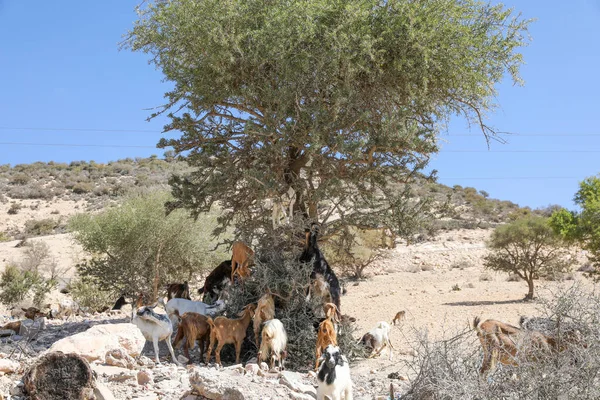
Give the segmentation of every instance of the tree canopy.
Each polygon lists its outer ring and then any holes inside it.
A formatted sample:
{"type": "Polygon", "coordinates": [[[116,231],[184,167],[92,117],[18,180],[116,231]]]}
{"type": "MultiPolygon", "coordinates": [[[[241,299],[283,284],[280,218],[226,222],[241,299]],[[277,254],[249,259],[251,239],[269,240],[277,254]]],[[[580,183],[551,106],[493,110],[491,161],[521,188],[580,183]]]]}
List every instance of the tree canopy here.
{"type": "Polygon", "coordinates": [[[324,223],[336,232],[349,225],[360,227],[387,227],[402,234],[404,216],[428,210],[432,204],[411,194],[409,183],[428,176],[423,174],[432,154],[438,150],[437,137],[450,117],[459,114],[482,129],[487,138],[496,134],[485,122],[486,114],[494,108],[495,85],[508,73],[516,84],[521,82],[518,73],[523,59],[517,48],[526,44],[525,34],[528,23],[510,9],[473,0],[440,0],[422,1],[400,0],[272,0],[156,0],[139,9],[139,18],[123,44],[132,50],[145,52],[173,86],[165,95],[167,102],[157,114],[168,113],[171,122],[164,129],[181,131],[181,138],[161,140],[159,146],[171,146],[196,169],[189,175],[172,178],[174,200],[168,208],[186,207],[196,216],[218,202],[224,210],[219,222],[224,227],[233,223],[249,234],[292,219],[324,223]]]}
{"type": "Polygon", "coordinates": [[[532,299],[534,295],[534,280],[542,276],[552,276],[559,273],[568,271],[571,265],[564,243],[559,235],[554,233],[546,218],[535,216],[527,216],[508,224],[497,227],[492,234],[487,244],[491,252],[484,258],[484,265],[491,270],[507,272],[516,274],[528,283],[529,290],[526,299],[532,299]]]}
{"type": "Polygon", "coordinates": [[[574,198],[576,205],[580,207],[581,211],[570,211],[565,208],[555,211],[550,218],[550,223],[554,230],[566,239],[578,243],[585,249],[589,251],[589,257],[596,268],[595,278],[600,280],[600,275],[598,274],[600,263],[600,177],[595,176],[587,178],[580,183],[579,189],[574,198]]]}

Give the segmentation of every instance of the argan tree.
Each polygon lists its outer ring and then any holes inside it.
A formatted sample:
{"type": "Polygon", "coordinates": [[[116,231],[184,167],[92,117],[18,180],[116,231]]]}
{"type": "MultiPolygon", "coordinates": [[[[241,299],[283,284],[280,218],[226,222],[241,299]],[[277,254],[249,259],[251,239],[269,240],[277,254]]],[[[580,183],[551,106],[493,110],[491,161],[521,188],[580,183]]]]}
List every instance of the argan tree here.
{"type": "Polygon", "coordinates": [[[589,257],[596,270],[592,274],[596,280],[600,280],[600,182],[600,178],[596,176],[587,178],[580,183],[580,188],[574,198],[575,203],[580,207],[581,211],[569,211],[565,209],[556,210],[552,215],[549,222],[556,232],[569,241],[577,243],[589,252],[589,257]]]}
{"type": "Polygon", "coordinates": [[[423,199],[412,196],[409,183],[430,177],[416,173],[425,170],[431,155],[437,151],[437,135],[451,115],[460,114],[480,128],[488,139],[496,134],[485,122],[485,114],[494,107],[495,85],[509,74],[516,84],[522,59],[518,49],[526,43],[525,33],[528,23],[502,6],[471,0],[442,0],[420,1],[398,0],[294,0],[290,1],[236,0],[158,0],[145,2],[139,11],[139,19],[124,41],[125,48],[146,53],[173,88],[165,94],[167,104],[155,114],[167,113],[171,121],[164,130],[183,132],[179,138],[161,140],[160,147],[172,146],[195,170],[190,175],[174,177],[171,182],[175,199],[168,208],[185,207],[197,216],[218,202],[225,211],[219,221],[222,228],[233,223],[248,236],[291,219],[325,223],[333,234],[344,226],[387,227],[403,235],[402,229],[413,228],[402,223],[404,215],[421,212],[423,199]]]}
{"type": "Polygon", "coordinates": [[[486,268],[496,271],[501,271],[516,274],[528,283],[528,292],[525,299],[533,299],[534,293],[534,280],[542,276],[552,276],[558,273],[569,271],[572,262],[569,256],[565,243],[560,236],[555,233],[548,223],[546,218],[535,216],[529,216],[517,220],[511,223],[497,227],[492,234],[487,244],[490,252],[484,259],[484,264],[486,268]]]}
{"type": "Polygon", "coordinates": [[[165,216],[164,203],[172,198],[166,193],[157,192],[134,195],[117,207],[110,208],[98,214],[78,214],[71,219],[69,226],[76,241],[92,256],[77,266],[78,273],[86,282],[103,290],[117,294],[125,293],[131,296],[139,292],[152,293],[156,300],[160,287],[172,281],[191,280],[204,270],[216,267],[223,260],[230,256],[213,250],[216,243],[209,232],[216,226],[216,214],[201,214],[197,221],[192,220],[182,209],[165,216]]]}

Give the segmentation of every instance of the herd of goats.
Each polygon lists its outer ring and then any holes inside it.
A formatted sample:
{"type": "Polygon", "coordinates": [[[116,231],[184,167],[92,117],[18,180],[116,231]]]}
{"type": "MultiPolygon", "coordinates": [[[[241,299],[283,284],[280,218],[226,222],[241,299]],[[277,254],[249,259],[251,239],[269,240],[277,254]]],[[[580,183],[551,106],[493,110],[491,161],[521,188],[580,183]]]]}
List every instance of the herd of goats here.
{"type": "MultiPolygon", "coordinates": [[[[191,301],[188,284],[172,284],[167,287],[167,302],[159,298],[159,302],[164,308],[167,315],[154,312],[155,305],[144,305],[144,298],[141,293],[132,309],[132,321],[140,330],[146,339],[153,342],[156,362],[160,364],[158,342],[165,341],[174,363],[179,364],[171,343],[174,326],[178,326],[173,344],[177,347],[183,342],[185,357],[190,360],[189,349],[194,347],[198,340],[201,360],[208,345],[205,361],[208,365],[216,345],[215,357],[217,364],[221,365],[220,353],[225,344],[235,345],[236,364],[240,362],[240,351],[249,326],[253,321],[254,340],[258,350],[257,359],[264,362],[269,358],[271,370],[277,365],[283,371],[286,356],[287,338],[285,327],[281,321],[275,318],[275,305],[274,296],[280,296],[267,290],[257,302],[246,305],[236,319],[217,315],[226,309],[226,287],[232,283],[237,275],[241,281],[251,275],[249,268],[253,264],[254,251],[240,241],[233,243],[231,260],[225,261],[207,276],[204,286],[198,292],[203,295],[203,301],[191,301]]],[[[340,310],[340,284],[334,272],[325,259],[317,243],[318,230],[312,229],[306,233],[304,249],[298,260],[312,265],[311,282],[307,295],[320,297],[323,317],[314,323],[317,332],[315,369],[318,382],[317,399],[352,400],[352,385],[348,360],[341,352],[337,344],[337,335],[343,317],[340,310]]],[[[521,318],[520,328],[495,320],[480,321],[476,316],[473,325],[483,349],[483,360],[480,370],[482,377],[493,370],[497,362],[508,365],[515,365],[522,356],[535,359],[541,352],[562,351],[571,344],[584,345],[579,327],[563,323],[558,335],[556,321],[544,318],[521,318]]],[[[375,327],[363,336],[360,341],[371,353],[371,357],[379,355],[388,346],[390,361],[393,349],[389,336],[392,325],[381,320],[375,327]]],[[[26,318],[32,319],[49,316],[34,308],[23,309],[26,318]]],[[[50,317],[69,315],[73,304],[61,304],[60,309],[50,317]]],[[[2,329],[19,331],[21,321],[7,323],[2,329]]],[[[406,311],[399,311],[390,324],[395,325],[404,319],[406,311]]],[[[121,297],[112,309],[119,309],[127,302],[121,297]]]]}

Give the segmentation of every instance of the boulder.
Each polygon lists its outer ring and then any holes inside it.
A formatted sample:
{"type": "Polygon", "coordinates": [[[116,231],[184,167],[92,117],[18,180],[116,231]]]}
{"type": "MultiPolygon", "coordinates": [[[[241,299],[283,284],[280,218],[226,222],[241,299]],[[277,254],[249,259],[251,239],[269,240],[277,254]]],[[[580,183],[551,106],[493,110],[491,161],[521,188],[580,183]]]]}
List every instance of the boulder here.
{"type": "Polygon", "coordinates": [[[150,383],[154,380],[152,371],[148,370],[140,370],[137,374],[137,381],[139,385],[145,385],[150,383]]]}
{"type": "Polygon", "coordinates": [[[90,400],[95,398],[94,393],[94,379],[92,371],[86,359],[76,354],[65,354],[61,352],[53,352],[41,356],[36,362],[26,373],[23,378],[25,394],[29,394],[31,400],[90,400]]]}
{"type": "Polygon", "coordinates": [[[104,362],[107,352],[118,349],[122,349],[124,353],[132,357],[139,356],[144,346],[146,341],[140,330],[134,325],[130,323],[121,323],[117,324],[107,324],[97,325],[85,331],[62,339],[54,343],[47,352],[48,353],[59,351],[66,353],[75,353],[80,355],[90,362],[97,360],[104,362]]]}

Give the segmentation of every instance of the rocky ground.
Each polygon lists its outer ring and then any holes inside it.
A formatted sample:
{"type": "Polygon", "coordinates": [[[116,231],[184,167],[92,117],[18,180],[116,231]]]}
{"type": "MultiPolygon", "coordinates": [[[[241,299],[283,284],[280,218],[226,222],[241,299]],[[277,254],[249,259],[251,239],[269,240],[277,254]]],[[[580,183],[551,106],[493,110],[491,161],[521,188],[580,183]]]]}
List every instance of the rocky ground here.
{"type": "MultiPolygon", "coordinates": [[[[508,281],[506,275],[486,272],[482,267],[486,239],[491,231],[475,229],[443,233],[431,241],[409,246],[400,245],[374,266],[367,280],[347,283],[348,293],[342,297],[342,312],[356,318],[359,334],[369,330],[382,320],[390,322],[397,311],[406,310],[406,320],[392,329],[391,340],[395,348],[393,361],[388,359],[387,353],[375,359],[357,360],[351,366],[355,399],[385,398],[391,382],[399,390],[404,390],[415,373],[412,369],[413,344],[418,334],[426,331],[431,339],[440,339],[467,328],[473,317],[494,318],[516,324],[520,315],[536,315],[538,306],[537,302],[522,302],[528,286],[524,282],[508,281]],[[396,372],[393,380],[387,376],[396,372]]],[[[92,345],[98,354],[86,355],[97,375],[97,381],[106,393],[103,398],[130,399],[314,399],[316,380],[308,371],[278,373],[267,371],[251,360],[246,366],[227,366],[222,370],[197,364],[181,367],[172,364],[165,345],[161,343],[161,365],[154,365],[152,344],[138,338],[124,347],[123,351],[107,357],[104,345],[92,345]]],[[[48,320],[44,329],[31,341],[25,336],[0,339],[0,392],[5,398],[22,399],[21,380],[24,370],[41,354],[62,339],[83,332],[94,332],[104,325],[115,325],[132,337],[139,333],[129,322],[128,311],[114,315],[102,314],[84,317],[78,316],[65,321],[48,320]]],[[[47,241],[53,254],[66,262],[78,252],[67,234],[35,239],[47,241]]],[[[558,287],[581,281],[585,285],[592,285],[577,271],[562,282],[538,281],[537,292],[541,297],[558,287]]],[[[0,266],[19,257],[22,250],[14,247],[17,242],[0,243],[0,266]]],[[[9,320],[10,310],[0,310],[4,320],[9,320]]],[[[80,354],[87,354],[87,349],[73,348],[80,354]]],[[[192,360],[198,361],[197,349],[192,352],[192,360]]],[[[62,295],[55,293],[51,299],[56,302],[62,295]]],[[[97,337],[111,336],[100,332],[97,337]]],[[[579,254],[581,264],[585,254],[579,254]]],[[[84,340],[88,345],[94,341],[84,340]]]]}

